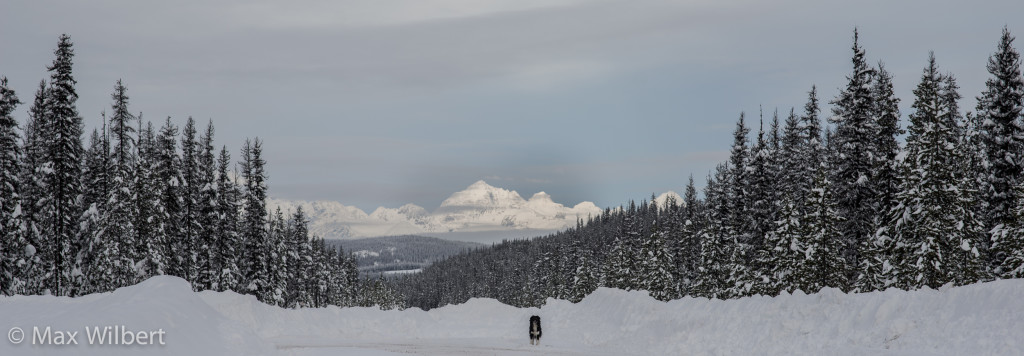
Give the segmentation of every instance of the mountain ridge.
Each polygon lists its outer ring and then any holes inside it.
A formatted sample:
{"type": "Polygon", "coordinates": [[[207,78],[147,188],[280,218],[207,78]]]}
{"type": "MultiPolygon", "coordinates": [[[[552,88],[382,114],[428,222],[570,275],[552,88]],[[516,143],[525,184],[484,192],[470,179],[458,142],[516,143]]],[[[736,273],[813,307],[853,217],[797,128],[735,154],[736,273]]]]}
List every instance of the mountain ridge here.
{"type": "Polygon", "coordinates": [[[271,209],[280,208],[284,211],[295,211],[300,205],[308,217],[310,233],[329,239],[342,239],[421,234],[526,231],[556,231],[575,225],[578,220],[601,214],[602,209],[587,200],[571,207],[555,202],[550,195],[544,192],[536,193],[526,200],[516,191],[492,186],[481,179],[466,188],[452,194],[432,211],[411,203],[397,208],[378,207],[370,213],[353,206],[347,206],[339,202],[323,200],[315,201],[292,200],[269,198],[267,206],[271,209]]]}

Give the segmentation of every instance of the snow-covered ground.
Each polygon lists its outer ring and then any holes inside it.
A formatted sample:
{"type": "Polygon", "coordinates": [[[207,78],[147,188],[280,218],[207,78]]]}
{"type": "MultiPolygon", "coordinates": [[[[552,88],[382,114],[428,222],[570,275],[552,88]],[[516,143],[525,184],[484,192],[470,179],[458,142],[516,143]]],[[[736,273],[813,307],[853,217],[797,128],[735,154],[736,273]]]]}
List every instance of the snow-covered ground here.
{"type": "Polygon", "coordinates": [[[514,308],[488,299],[474,299],[465,304],[430,310],[381,311],[370,308],[339,308],[287,310],[261,304],[252,297],[232,293],[192,292],[185,281],[171,277],[156,277],[141,284],[108,293],[76,298],[34,297],[0,297],[0,327],[6,332],[17,326],[26,332],[23,343],[16,345],[7,340],[0,341],[0,355],[107,355],[132,354],[201,355],[523,355],[527,354],[574,355],[1024,355],[1024,280],[1006,280],[963,287],[907,292],[894,290],[848,296],[832,289],[811,296],[800,293],[773,298],[759,297],[728,301],[689,298],[665,303],[650,299],[645,293],[600,289],[580,303],[551,300],[542,308],[514,308]],[[119,325],[133,331],[164,331],[164,345],[88,345],[85,328],[119,325]],[[77,332],[78,345],[50,346],[33,345],[32,328],[77,332]],[[525,331],[530,314],[543,317],[544,335],[541,346],[530,346],[525,331]]]}

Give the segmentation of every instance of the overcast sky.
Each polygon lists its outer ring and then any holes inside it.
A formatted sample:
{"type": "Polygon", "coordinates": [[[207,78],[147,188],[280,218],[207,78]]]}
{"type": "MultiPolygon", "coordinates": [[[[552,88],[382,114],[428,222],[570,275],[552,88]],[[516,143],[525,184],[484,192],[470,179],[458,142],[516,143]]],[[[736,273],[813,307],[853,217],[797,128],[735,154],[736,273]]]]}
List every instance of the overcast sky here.
{"type": "MultiPolygon", "coordinates": [[[[884,61],[892,73],[904,116],[910,112],[911,92],[932,49],[942,70],[957,75],[965,108],[973,108],[988,75],[984,67],[1005,24],[1016,35],[1024,34],[1024,1],[819,1],[457,0],[331,0],[265,1],[261,0],[107,1],[4,0],[0,5],[0,71],[24,102],[29,103],[62,32],[74,40],[79,110],[89,131],[100,124],[100,113],[110,108],[113,85],[120,77],[128,89],[131,110],[157,123],[169,116],[181,126],[188,116],[216,123],[218,145],[227,145],[236,159],[246,136],[264,139],[271,197],[334,200],[368,210],[410,203],[435,208],[446,196],[481,179],[527,196],[542,189],[567,206],[586,200],[608,207],[669,190],[681,192],[691,172],[701,186],[710,169],[726,158],[735,121],[743,110],[756,126],[759,106],[767,115],[802,107],[812,83],[818,85],[824,113],[849,73],[853,27],[858,27],[870,62],[884,61]]],[[[28,104],[18,109],[19,120],[25,120],[28,104]]]]}

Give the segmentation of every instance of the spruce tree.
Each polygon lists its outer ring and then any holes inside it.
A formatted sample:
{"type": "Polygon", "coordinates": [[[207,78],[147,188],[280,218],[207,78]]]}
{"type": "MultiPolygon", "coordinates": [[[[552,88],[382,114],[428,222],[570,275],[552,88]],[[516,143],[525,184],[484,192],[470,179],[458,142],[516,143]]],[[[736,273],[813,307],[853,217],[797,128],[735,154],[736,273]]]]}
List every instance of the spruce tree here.
{"type": "Polygon", "coordinates": [[[160,194],[160,204],[163,208],[157,219],[163,228],[164,236],[161,254],[166,257],[164,273],[184,278],[187,276],[185,264],[190,256],[182,245],[185,239],[184,230],[181,224],[183,220],[183,191],[181,173],[181,160],[177,152],[177,142],[178,128],[172,123],[169,116],[160,130],[155,143],[155,154],[156,158],[153,172],[158,186],[157,190],[160,194]]]}
{"type": "Polygon", "coordinates": [[[239,222],[239,200],[241,195],[236,184],[229,175],[230,155],[226,147],[222,147],[217,163],[217,177],[216,186],[217,190],[216,215],[218,219],[216,227],[214,240],[216,244],[213,248],[217,251],[211,263],[218,273],[215,279],[216,286],[213,288],[218,291],[230,290],[241,291],[242,273],[239,259],[244,257],[244,247],[239,222]]]}
{"type": "Polygon", "coordinates": [[[21,208],[20,203],[18,174],[21,170],[20,163],[21,157],[19,143],[20,139],[17,130],[18,124],[13,115],[17,106],[21,103],[14,91],[8,87],[7,78],[3,76],[0,80],[0,295],[12,295],[15,291],[23,288],[19,267],[25,263],[23,259],[25,244],[21,229],[21,208]]]}
{"type": "Polygon", "coordinates": [[[72,61],[74,53],[70,39],[67,35],[62,35],[55,51],[56,58],[48,68],[50,80],[47,96],[46,115],[49,128],[49,134],[53,135],[48,144],[48,161],[43,164],[53,173],[48,175],[48,192],[45,203],[48,222],[45,234],[52,236],[55,248],[51,250],[54,269],[50,286],[53,295],[76,295],[71,286],[72,274],[81,267],[77,265],[77,224],[82,210],[77,200],[82,191],[81,180],[83,147],[81,139],[82,133],[82,119],[78,114],[75,103],[78,97],[75,87],[76,81],[72,75],[72,61]]]}
{"type": "Polygon", "coordinates": [[[696,280],[700,263],[700,238],[699,233],[702,227],[700,216],[702,211],[694,183],[693,176],[690,175],[683,199],[683,206],[681,210],[682,226],[681,236],[674,254],[676,261],[677,275],[678,273],[681,295],[690,295],[690,287],[696,280]]]}
{"type": "Polygon", "coordinates": [[[674,257],[669,249],[664,231],[655,223],[648,235],[643,238],[638,251],[636,269],[633,273],[637,281],[636,285],[637,289],[648,291],[652,297],[659,300],[666,301],[676,297],[678,293],[674,264],[674,257]]]}
{"type": "Polygon", "coordinates": [[[306,287],[312,262],[311,257],[312,248],[311,248],[307,226],[308,221],[301,206],[299,206],[289,220],[289,224],[287,240],[288,247],[287,252],[287,270],[285,302],[285,306],[292,308],[310,306],[310,300],[309,291],[306,287]]]}
{"type": "Polygon", "coordinates": [[[196,242],[197,251],[196,264],[198,272],[197,281],[197,287],[201,290],[212,289],[219,272],[214,265],[219,251],[215,249],[217,234],[217,226],[220,219],[217,208],[218,200],[216,182],[216,162],[213,144],[214,128],[211,120],[208,125],[198,144],[198,165],[195,185],[199,188],[197,205],[199,230],[196,242]]]}
{"type": "MultiPolygon", "coordinates": [[[[806,134],[800,118],[791,110],[789,115],[785,121],[785,125],[783,129],[782,144],[778,154],[780,170],[777,186],[781,192],[781,201],[796,202],[802,202],[804,193],[809,190],[802,180],[807,175],[804,171],[804,157],[806,146],[806,134]]],[[[781,204],[784,210],[786,204],[781,204]]]]}
{"type": "Polygon", "coordinates": [[[167,236],[166,231],[167,213],[163,204],[164,200],[163,190],[165,186],[157,173],[160,162],[160,151],[152,123],[147,123],[145,129],[142,128],[142,118],[139,114],[139,137],[135,152],[138,159],[133,176],[132,200],[135,204],[135,219],[134,224],[136,241],[134,254],[138,260],[136,267],[136,272],[139,279],[143,280],[152,276],[166,274],[168,257],[165,249],[167,236]]]}
{"type": "Polygon", "coordinates": [[[113,150],[107,153],[110,169],[110,188],[106,197],[102,219],[102,238],[114,240],[117,245],[118,253],[115,257],[116,277],[115,287],[133,284],[141,279],[136,263],[142,259],[135,247],[138,243],[138,229],[133,225],[137,222],[138,207],[134,201],[135,177],[135,165],[138,159],[134,154],[135,139],[131,136],[135,131],[135,118],[128,110],[128,98],[125,88],[119,79],[112,97],[114,101],[112,105],[113,113],[110,119],[110,130],[108,142],[113,140],[113,150]]]}
{"type": "Polygon", "coordinates": [[[1020,237],[998,231],[1013,221],[1013,210],[1018,204],[1018,198],[1014,193],[1014,187],[1022,181],[1021,176],[1024,169],[1024,128],[1021,123],[1021,116],[1024,109],[1024,80],[1021,75],[1019,54],[1013,47],[1014,38],[1005,26],[996,52],[988,60],[987,69],[992,76],[986,82],[986,89],[978,99],[977,113],[982,124],[984,146],[986,147],[989,167],[987,180],[984,187],[987,206],[986,219],[988,228],[994,231],[991,259],[997,275],[1002,275],[1009,270],[1000,266],[1013,251],[1002,248],[1019,244],[1014,241],[1000,241],[1001,238],[1020,239],[1020,237]]]}
{"type": "Polygon", "coordinates": [[[839,288],[847,291],[847,261],[841,254],[843,243],[839,227],[843,219],[838,214],[837,204],[831,192],[832,185],[827,179],[826,168],[820,167],[817,173],[815,183],[805,203],[806,214],[801,217],[800,226],[806,241],[798,247],[803,259],[796,264],[796,268],[793,272],[794,287],[808,293],[814,293],[825,287],[839,288]]]}
{"type": "Polygon", "coordinates": [[[725,292],[726,288],[725,284],[729,274],[728,259],[735,241],[727,226],[729,215],[727,184],[719,183],[729,181],[729,170],[727,165],[721,164],[716,167],[716,172],[714,177],[709,176],[705,187],[706,207],[704,211],[704,227],[699,234],[700,257],[698,270],[696,279],[690,289],[690,294],[694,296],[723,299],[728,297],[725,292]]]}
{"type": "Polygon", "coordinates": [[[730,153],[728,181],[724,184],[729,214],[726,221],[726,232],[731,235],[729,239],[735,239],[746,244],[751,238],[747,223],[749,219],[747,206],[748,200],[746,195],[747,191],[748,177],[747,166],[749,162],[749,149],[747,143],[747,136],[750,130],[745,126],[744,119],[745,115],[741,113],[733,134],[733,142],[730,153]]]}
{"type": "Polygon", "coordinates": [[[835,131],[830,138],[829,145],[834,149],[829,159],[832,170],[830,179],[834,185],[838,204],[839,214],[844,220],[840,228],[844,241],[843,255],[850,266],[858,266],[860,259],[858,248],[873,232],[875,214],[878,210],[878,195],[874,172],[877,167],[875,159],[878,155],[875,142],[879,127],[874,115],[876,106],[871,87],[877,72],[868,66],[864,57],[865,53],[858,43],[858,31],[854,30],[853,71],[847,78],[848,84],[833,101],[833,117],[829,120],[835,124],[835,131]]]}
{"type": "Polygon", "coordinates": [[[95,128],[90,136],[89,147],[84,153],[85,158],[82,173],[83,190],[82,203],[85,208],[76,226],[79,245],[75,249],[80,252],[76,258],[81,265],[83,273],[91,278],[87,280],[74,278],[73,285],[82,287],[78,292],[83,294],[110,290],[116,287],[116,258],[119,253],[114,240],[106,236],[103,218],[107,211],[107,198],[110,193],[110,177],[111,169],[105,127],[102,135],[95,128]]]}
{"type": "Polygon", "coordinates": [[[914,113],[910,115],[911,124],[907,144],[906,172],[897,197],[898,204],[893,216],[892,229],[897,248],[896,272],[897,286],[910,289],[926,286],[934,288],[962,277],[966,273],[976,279],[981,257],[964,228],[975,225],[974,213],[966,209],[964,183],[971,177],[962,177],[960,169],[959,136],[957,132],[955,102],[946,101],[956,96],[948,92],[956,89],[938,73],[933,54],[920,82],[915,91],[914,113]]]}
{"type": "Polygon", "coordinates": [[[29,110],[29,119],[25,127],[25,134],[22,147],[23,155],[21,170],[19,174],[20,202],[25,249],[24,254],[25,263],[20,270],[21,280],[25,282],[24,287],[15,293],[24,294],[40,294],[44,292],[52,278],[53,255],[51,251],[55,245],[51,235],[46,234],[48,217],[46,206],[48,175],[49,170],[43,165],[48,161],[48,140],[54,136],[50,134],[50,126],[47,122],[46,98],[49,92],[44,81],[40,81],[33,103],[29,110]]]}
{"type": "Polygon", "coordinates": [[[797,286],[796,273],[804,259],[802,247],[806,244],[805,237],[807,233],[801,224],[804,215],[798,207],[803,206],[803,202],[798,204],[787,198],[773,231],[767,235],[766,242],[767,252],[763,262],[766,267],[766,276],[768,280],[764,288],[766,294],[770,296],[777,295],[782,292],[792,292],[797,286]]]}
{"type": "Polygon", "coordinates": [[[181,148],[181,194],[179,198],[181,202],[180,229],[180,236],[176,250],[181,257],[179,268],[183,278],[191,282],[194,289],[198,290],[202,288],[199,282],[198,260],[200,240],[199,235],[202,229],[200,222],[200,180],[201,172],[199,156],[199,144],[196,136],[197,132],[194,119],[189,117],[182,131],[181,148]]]}
{"type": "Polygon", "coordinates": [[[752,150],[748,170],[748,182],[745,190],[749,213],[747,217],[748,221],[746,229],[750,235],[747,243],[753,246],[755,250],[759,249],[763,246],[764,236],[771,228],[776,214],[775,207],[776,201],[774,196],[776,180],[774,168],[774,154],[769,141],[766,140],[762,122],[762,129],[758,132],[757,141],[752,150]]]}
{"type": "Polygon", "coordinates": [[[251,142],[247,141],[243,148],[243,176],[246,185],[245,196],[245,213],[242,226],[246,248],[245,260],[247,265],[246,274],[247,292],[255,294],[262,300],[267,300],[270,296],[269,284],[267,278],[271,256],[267,254],[269,240],[267,236],[266,185],[266,177],[262,155],[261,141],[257,139],[251,142]]]}

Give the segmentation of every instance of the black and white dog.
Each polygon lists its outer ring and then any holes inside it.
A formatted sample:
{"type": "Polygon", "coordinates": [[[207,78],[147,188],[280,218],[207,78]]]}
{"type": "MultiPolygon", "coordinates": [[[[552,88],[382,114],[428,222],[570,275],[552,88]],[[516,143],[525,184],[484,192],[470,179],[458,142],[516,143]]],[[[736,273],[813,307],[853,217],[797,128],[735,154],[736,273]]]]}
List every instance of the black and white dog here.
{"type": "Polygon", "coordinates": [[[534,315],[530,317],[530,321],[529,332],[531,345],[539,345],[540,339],[542,335],[541,321],[539,316],[534,315]]]}

